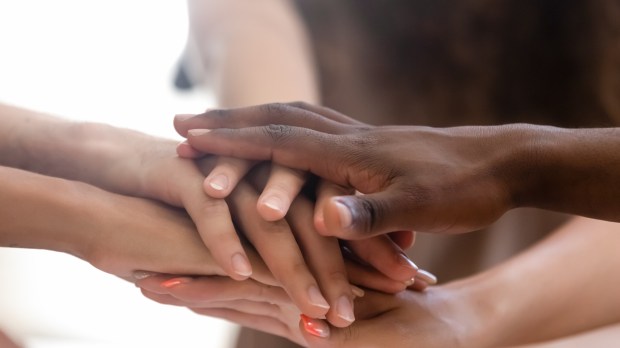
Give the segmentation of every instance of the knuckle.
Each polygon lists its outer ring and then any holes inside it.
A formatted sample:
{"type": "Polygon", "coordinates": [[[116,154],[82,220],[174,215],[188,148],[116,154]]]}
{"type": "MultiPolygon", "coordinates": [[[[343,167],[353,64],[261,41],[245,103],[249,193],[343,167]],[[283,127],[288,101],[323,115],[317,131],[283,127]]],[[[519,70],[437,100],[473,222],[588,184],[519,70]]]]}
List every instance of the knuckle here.
{"type": "Polygon", "coordinates": [[[306,102],[302,101],[296,101],[288,103],[289,106],[301,109],[305,109],[304,110],[310,107],[310,104],[306,102]]]}
{"type": "Polygon", "coordinates": [[[258,107],[266,114],[270,116],[274,116],[281,117],[285,115],[291,108],[290,106],[284,103],[271,103],[267,104],[264,104],[258,107]]]}
{"type": "Polygon", "coordinates": [[[291,137],[293,133],[293,129],[291,126],[278,124],[269,124],[263,128],[265,134],[275,142],[280,143],[284,142],[291,137]]]}

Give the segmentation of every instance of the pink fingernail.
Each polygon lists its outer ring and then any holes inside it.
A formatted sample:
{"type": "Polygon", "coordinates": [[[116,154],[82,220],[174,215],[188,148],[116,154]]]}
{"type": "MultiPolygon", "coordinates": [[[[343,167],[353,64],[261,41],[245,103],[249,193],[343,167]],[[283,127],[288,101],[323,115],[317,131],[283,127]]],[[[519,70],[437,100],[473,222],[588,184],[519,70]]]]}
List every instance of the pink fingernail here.
{"type": "Polygon", "coordinates": [[[351,288],[354,295],[361,298],[362,297],[364,297],[365,293],[366,292],[362,289],[354,285],[351,285],[351,288]]]}
{"type": "Polygon", "coordinates": [[[262,203],[263,204],[271,209],[279,212],[283,212],[284,210],[284,205],[282,201],[279,197],[275,196],[270,196],[266,198],[265,198],[262,203]]]}
{"type": "Polygon", "coordinates": [[[227,189],[229,185],[229,181],[227,176],[222,174],[219,174],[209,180],[209,186],[218,191],[223,191],[227,189]]]}
{"type": "Polygon", "coordinates": [[[304,328],[306,332],[310,333],[310,334],[318,337],[325,338],[329,337],[330,333],[330,329],[328,325],[324,321],[311,318],[303,314],[300,315],[304,328]]]}
{"type": "Polygon", "coordinates": [[[196,137],[196,136],[200,136],[208,133],[212,130],[206,129],[192,129],[188,131],[188,135],[196,137]]]}
{"type": "Polygon", "coordinates": [[[307,292],[310,304],[311,304],[317,307],[325,309],[329,309],[330,308],[329,304],[315,285],[313,285],[308,288],[307,292]]]}
{"type": "Polygon", "coordinates": [[[343,228],[349,228],[352,224],[352,215],[350,209],[345,204],[338,200],[336,200],[335,203],[339,216],[342,229],[343,228]]]}
{"type": "Polygon", "coordinates": [[[245,277],[249,277],[252,273],[252,269],[250,264],[246,257],[240,253],[237,253],[232,256],[231,262],[232,260],[232,267],[235,272],[236,273],[240,275],[245,277]]]}
{"type": "Polygon", "coordinates": [[[437,277],[433,274],[425,270],[419,270],[417,274],[416,273],[416,277],[430,285],[436,285],[438,281],[437,277]]]}
{"type": "Polygon", "coordinates": [[[134,279],[139,280],[145,279],[156,274],[155,272],[143,271],[134,271],[132,275],[134,279]]]}
{"type": "Polygon", "coordinates": [[[346,321],[351,322],[355,321],[355,318],[353,310],[353,306],[351,301],[349,297],[345,296],[341,296],[338,300],[336,307],[337,311],[337,315],[341,318],[346,321]]]}

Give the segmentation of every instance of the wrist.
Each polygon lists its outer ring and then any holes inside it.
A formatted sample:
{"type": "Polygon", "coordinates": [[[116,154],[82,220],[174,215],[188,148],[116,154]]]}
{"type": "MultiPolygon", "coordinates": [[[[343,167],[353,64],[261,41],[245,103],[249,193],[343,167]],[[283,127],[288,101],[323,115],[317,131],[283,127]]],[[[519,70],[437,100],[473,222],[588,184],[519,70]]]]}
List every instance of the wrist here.
{"type": "Polygon", "coordinates": [[[550,189],[554,184],[548,180],[548,173],[556,171],[560,168],[555,168],[554,160],[557,154],[557,143],[555,135],[559,129],[554,127],[523,124],[511,124],[513,125],[498,126],[496,136],[497,141],[495,145],[498,150],[498,155],[494,157],[493,172],[497,174],[509,196],[513,208],[524,207],[541,207],[541,199],[546,191],[550,189]]]}

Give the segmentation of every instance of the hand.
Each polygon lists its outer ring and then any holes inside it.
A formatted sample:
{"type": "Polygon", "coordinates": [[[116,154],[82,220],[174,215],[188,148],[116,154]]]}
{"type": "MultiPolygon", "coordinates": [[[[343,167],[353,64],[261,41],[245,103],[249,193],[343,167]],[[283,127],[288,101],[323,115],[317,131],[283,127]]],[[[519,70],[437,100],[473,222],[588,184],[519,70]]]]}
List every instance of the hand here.
{"type": "Polygon", "coordinates": [[[393,296],[367,291],[364,297],[357,300],[356,305],[358,320],[348,328],[330,328],[328,324],[321,320],[302,317],[299,326],[307,345],[313,348],[346,347],[408,347],[415,346],[433,348],[453,347],[458,348],[473,347],[477,348],[494,346],[485,341],[483,333],[485,325],[480,311],[476,310],[476,303],[470,303],[460,297],[459,291],[448,288],[437,287],[429,289],[425,293],[403,292],[393,296]]]}
{"type": "Polygon", "coordinates": [[[339,185],[354,188],[366,195],[333,197],[323,208],[326,234],[346,239],[358,239],[399,230],[412,230],[434,232],[461,232],[475,230],[490,224],[511,207],[510,191],[505,182],[499,179],[500,171],[496,161],[513,149],[502,147],[504,137],[486,130],[491,128],[469,127],[438,129],[423,127],[376,127],[345,122],[348,118],[331,110],[304,104],[273,104],[262,106],[230,110],[215,110],[189,119],[176,121],[175,126],[178,130],[187,131],[189,144],[197,150],[222,155],[259,160],[270,160],[289,167],[310,171],[339,185]]]}
{"type": "MultiPolygon", "coordinates": [[[[243,234],[256,249],[274,275],[278,279],[293,301],[303,313],[316,317],[326,315],[331,323],[341,327],[349,325],[354,319],[352,302],[353,290],[349,282],[392,292],[402,291],[407,285],[411,285],[418,269],[404,254],[400,248],[387,237],[381,236],[367,241],[352,243],[351,249],[370,262],[365,265],[356,265],[349,268],[351,274],[346,270],[338,241],[334,238],[320,236],[312,226],[312,203],[301,195],[294,200],[286,220],[271,222],[264,221],[254,209],[258,195],[247,182],[240,182],[228,201],[238,225],[243,234]],[[384,274],[379,273],[375,269],[381,270],[384,274]]],[[[261,176],[254,171],[252,177],[261,176]]]]}
{"type": "MultiPolygon", "coordinates": [[[[203,245],[192,221],[184,211],[166,206],[160,203],[138,198],[122,196],[104,191],[85,185],[83,195],[83,219],[82,224],[74,223],[74,229],[80,229],[79,233],[71,234],[76,236],[74,254],[86,260],[99,269],[133,282],[134,272],[139,271],[191,275],[226,275],[225,271],[217,265],[210,251],[203,245]]],[[[257,255],[250,250],[248,254],[255,270],[253,276],[268,284],[278,284],[257,255]]]]}
{"type": "MultiPolygon", "coordinates": [[[[395,296],[367,290],[355,299],[357,322],[345,329],[330,328],[325,321],[312,321],[325,333],[330,332],[329,338],[318,338],[307,333],[299,324],[300,313],[280,288],[268,286],[252,280],[235,283],[222,277],[197,277],[168,288],[161,285],[174,279],[169,276],[153,276],[136,282],[145,296],[159,303],[188,307],[197,313],[225,319],[247,327],[284,337],[301,345],[315,347],[409,347],[414,342],[424,347],[482,347],[476,337],[483,326],[480,317],[483,313],[476,310],[476,303],[470,302],[455,289],[447,287],[430,288],[426,293],[402,292],[395,296]],[[452,344],[458,339],[463,340],[461,345],[452,344]]],[[[314,330],[315,335],[320,331],[314,330]]]]}

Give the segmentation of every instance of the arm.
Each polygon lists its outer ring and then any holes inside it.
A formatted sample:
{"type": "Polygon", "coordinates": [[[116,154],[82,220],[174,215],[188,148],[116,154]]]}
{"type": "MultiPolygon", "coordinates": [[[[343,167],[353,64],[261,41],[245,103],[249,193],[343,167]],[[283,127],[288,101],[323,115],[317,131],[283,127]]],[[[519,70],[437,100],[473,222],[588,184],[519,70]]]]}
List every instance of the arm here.
{"type": "MultiPolygon", "coordinates": [[[[208,249],[203,246],[193,224],[184,212],[147,200],[114,194],[83,183],[45,176],[12,168],[0,167],[0,206],[4,207],[0,211],[0,246],[44,249],[69,253],[85,260],[102,270],[131,281],[134,272],[139,270],[162,273],[215,275],[225,275],[222,269],[216,265],[208,249]]],[[[256,269],[255,277],[268,284],[276,284],[260,260],[250,253],[256,269]]]]}
{"type": "Polygon", "coordinates": [[[364,295],[356,300],[356,323],[344,329],[330,327],[325,322],[306,318],[300,324],[300,331],[292,325],[297,320],[299,312],[291,310],[289,301],[253,282],[246,281],[245,292],[233,291],[233,283],[205,278],[194,278],[192,283],[173,288],[162,288],[159,284],[166,277],[141,280],[139,284],[147,296],[159,302],[191,307],[198,313],[220,317],[286,337],[301,344],[307,343],[310,347],[409,346],[413,343],[426,347],[491,347],[519,345],[567,336],[620,321],[620,299],[617,295],[620,288],[620,277],[616,276],[620,266],[617,251],[620,241],[619,224],[578,218],[562,227],[536,246],[506,262],[480,274],[447,284],[429,288],[424,294],[408,291],[394,296],[366,290],[364,295]],[[251,310],[241,308],[232,301],[228,302],[220,293],[228,293],[228,287],[237,299],[264,292],[263,302],[259,297],[251,297],[258,304],[251,310]],[[218,288],[218,293],[208,289],[218,288]]]}
{"type": "Polygon", "coordinates": [[[180,133],[188,133],[188,143],[198,150],[223,155],[260,160],[269,160],[294,168],[307,170],[341,185],[354,188],[367,195],[334,197],[324,209],[327,234],[349,239],[357,239],[396,230],[412,230],[432,232],[462,232],[475,230],[490,224],[510,208],[531,206],[591,217],[620,221],[620,185],[617,179],[620,175],[620,129],[568,129],[530,125],[509,125],[489,127],[473,127],[437,128],[406,126],[375,127],[344,122],[348,118],[331,110],[304,104],[277,104],[225,111],[212,111],[191,119],[177,120],[176,125],[180,133]],[[187,131],[193,128],[206,128],[212,131],[201,130],[187,131]]]}

